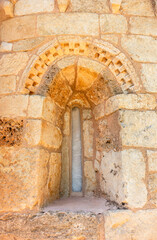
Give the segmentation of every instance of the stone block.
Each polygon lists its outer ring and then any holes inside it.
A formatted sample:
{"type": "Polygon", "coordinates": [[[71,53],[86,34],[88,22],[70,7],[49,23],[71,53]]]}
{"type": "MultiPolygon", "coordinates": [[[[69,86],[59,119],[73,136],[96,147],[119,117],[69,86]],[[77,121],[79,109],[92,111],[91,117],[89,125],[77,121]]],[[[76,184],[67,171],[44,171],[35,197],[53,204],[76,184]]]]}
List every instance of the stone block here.
{"type": "Polygon", "coordinates": [[[149,94],[130,94],[126,95],[122,94],[121,95],[117,95],[110,98],[106,101],[105,108],[105,114],[108,115],[120,109],[130,109],[135,110],[133,109],[143,110],[143,109],[147,110],[151,109],[151,110],[155,109],[157,105],[156,103],[156,99],[153,95],[149,94]]]}
{"type": "Polygon", "coordinates": [[[1,174],[0,183],[1,187],[0,204],[0,211],[18,211],[24,209],[32,209],[38,206],[40,206],[41,202],[41,196],[39,193],[38,189],[41,185],[38,185],[39,180],[41,177],[41,181],[45,186],[46,175],[44,180],[41,175],[39,166],[40,158],[45,163],[48,159],[49,154],[44,150],[37,149],[21,148],[21,149],[13,147],[4,147],[0,149],[0,166],[1,164],[0,170],[1,174]],[[33,179],[33,184],[31,183],[33,179]]]}
{"type": "Polygon", "coordinates": [[[124,210],[110,211],[106,214],[105,215],[105,240],[134,240],[132,239],[141,240],[148,240],[148,239],[152,240],[156,240],[157,232],[157,227],[156,216],[157,212],[156,208],[151,210],[142,210],[134,212],[132,212],[129,210],[124,210]]]}
{"type": "Polygon", "coordinates": [[[5,117],[9,117],[13,118],[16,117],[25,117],[26,115],[27,108],[28,104],[28,96],[24,95],[16,95],[12,96],[6,96],[0,97],[0,116],[5,117]]]}
{"type": "Polygon", "coordinates": [[[156,79],[157,73],[157,64],[142,64],[141,75],[142,73],[142,81],[146,90],[146,91],[151,92],[157,92],[157,83],[156,79]]]}
{"type": "Polygon", "coordinates": [[[147,150],[148,163],[149,171],[156,171],[157,173],[157,151],[155,151],[147,150]]]}
{"type": "Polygon", "coordinates": [[[12,45],[12,43],[2,42],[0,46],[0,52],[8,52],[12,50],[13,43],[12,45]]]}
{"type": "Polygon", "coordinates": [[[76,84],[76,90],[81,91],[83,91],[91,87],[96,79],[97,79],[98,75],[96,72],[92,71],[89,70],[89,69],[82,67],[78,67],[77,71],[76,84]]]}
{"type": "Polygon", "coordinates": [[[56,199],[59,198],[59,194],[61,178],[61,154],[59,153],[51,153],[49,161],[49,170],[48,187],[49,193],[51,201],[56,199]]]}
{"type": "Polygon", "coordinates": [[[0,77],[0,94],[11,93],[15,92],[16,88],[16,76],[2,76],[4,77],[0,77]]]}
{"type": "Polygon", "coordinates": [[[63,137],[62,146],[62,151],[61,149],[62,155],[62,165],[61,172],[62,170],[61,176],[61,180],[60,193],[61,197],[69,197],[70,189],[70,180],[69,182],[70,176],[70,171],[69,173],[70,165],[70,138],[69,136],[65,136],[63,137]]]}
{"type": "Polygon", "coordinates": [[[66,135],[70,135],[70,131],[71,131],[70,127],[71,127],[70,123],[71,115],[71,111],[68,107],[64,115],[64,119],[63,130],[63,134],[66,135]]]}
{"type": "Polygon", "coordinates": [[[108,41],[114,44],[118,44],[119,39],[117,35],[115,34],[116,35],[112,34],[103,34],[102,36],[101,34],[101,39],[107,41],[108,41]]]}
{"type": "Polygon", "coordinates": [[[131,17],[130,20],[130,33],[134,34],[149,35],[153,36],[157,36],[157,20],[156,18],[140,17],[131,17]]]}
{"type": "Polygon", "coordinates": [[[36,16],[25,16],[23,17],[19,17],[7,20],[2,22],[0,29],[1,41],[7,41],[5,42],[12,41],[13,41],[21,39],[30,38],[35,37],[36,33],[36,16]],[[11,28],[11,32],[10,30],[11,28]]]}
{"type": "Polygon", "coordinates": [[[97,120],[105,116],[105,103],[104,102],[100,104],[95,107],[93,111],[94,116],[96,120],[97,120]]]}
{"type": "Polygon", "coordinates": [[[28,39],[17,41],[13,43],[13,51],[28,51],[38,47],[39,45],[43,43],[45,38],[44,37],[40,37],[38,38],[28,39]]]}
{"type": "Polygon", "coordinates": [[[147,202],[147,190],[145,181],[146,169],[146,165],[145,160],[142,154],[139,150],[133,149],[129,149],[127,150],[123,150],[122,153],[122,182],[124,187],[124,191],[125,197],[124,203],[126,203],[132,208],[142,208],[147,202]]]}
{"type": "Polygon", "coordinates": [[[1,57],[0,62],[0,76],[5,75],[17,75],[21,69],[22,70],[25,66],[26,67],[27,62],[29,58],[28,59],[28,54],[23,52],[22,54],[22,52],[20,53],[6,54],[1,57]]]}
{"type": "Polygon", "coordinates": [[[157,39],[151,37],[145,36],[139,36],[132,35],[128,36],[123,36],[121,41],[122,47],[124,50],[128,52],[133,59],[133,60],[137,61],[148,62],[157,62],[157,57],[156,53],[157,49],[157,39]]]}
{"type": "Polygon", "coordinates": [[[96,178],[94,169],[93,162],[91,161],[86,161],[84,164],[84,169],[85,185],[85,195],[92,196],[96,187],[96,178]]]}
{"type": "Polygon", "coordinates": [[[16,3],[14,11],[15,16],[27,15],[35,13],[46,12],[52,12],[54,9],[54,0],[39,0],[41,1],[35,0],[26,0],[28,1],[22,0],[20,0],[16,3]]]}
{"type": "Polygon", "coordinates": [[[122,14],[130,15],[147,16],[155,16],[153,6],[151,1],[143,0],[123,0],[121,4],[121,6],[120,10],[122,14]]]}
{"type": "Polygon", "coordinates": [[[41,143],[44,147],[48,148],[59,149],[61,146],[62,140],[62,136],[61,132],[59,128],[54,126],[54,125],[48,122],[44,121],[43,120],[42,128],[42,132],[41,143]]]}
{"type": "Polygon", "coordinates": [[[83,123],[83,132],[84,148],[84,156],[88,158],[92,158],[93,156],[93,133],[94,135],[93,122],[90,120],[85,120],[83,123]]]}
{"type": "Polygon", "coordinates": [[[45,97],[38,95],[33,95],[29,97],[28,113],[28,118],[42,118],[43,116],[43,106],[45,99],[45,97]]]}
{"type": "Polygon", "coordinates": [[[120,110],[119,112],[120,116],[119,118],[119,122],[121,126],[121,131],[122,145],[125,146],[146,147],[155,148],[157,147],[157,143],[156,138],[157,140],[157,116],[156,112],[152,111],[141,112],[129,110],[120,110]]]}
{"type": "Polygon", "coordinates": [[[88,120],[92,118],[92,111],[89,109],[84,109],[83,112],[83,120],[88,120]]]}
{"type": "Polygon", "coordinates": [[[156,208],[157,206],[157,173],[153,173],[149,175],[148,178],[148,186],[150,197],[150,203],[154,204],[156,208]]]}
{"type": "Polygon", "coordinates": [[[124,193],[122,187],[122,181],[121,164],[122,166],[121,159],[121,153],[119,152],[109,151],[111,152],[102,152],[102,156],[103,156],[101,160],[100,167],[101,180],[100,183],[101,191],[106,194],[107,194],[108,198],[112,201],[118,202],[120,205],[124,198],[124,193]]]}
{"type": "Polygon", "coordinates": [[[41,136],[42,126],[42,121],[40,120],[27,120],[26,124],[25,128],[26,127],[24,139],[25,139],[28,145],[34,145],[32,146],[39,145],[40,145],[41,136]]]}
{"type": "Polygon", "coordinates": [[[101,34],[108,33],[126,33],[127,29],[127,21],[125,17],[121,15],[105,14],[104,14],[100,16],[100,22],[101,34]]]}
{"type": "Polygon", "coordinates": [[[71,7],[73,12],[85,12],[102,13],[108,13],[110,12],[109,5],[107,0],[90,0],[86,1],[82,0],[71,0],[72,7],[71,5],[71,7]]]}
{"type": "Polygon", "coordinates": [[[55,35],[66,34],[87,35],[98,36],[99,34],[98,14],[86,13],[68,13],[66,14],[47,14],[41,15],[37,17],[37,31],[39,35],[55,35]]]}

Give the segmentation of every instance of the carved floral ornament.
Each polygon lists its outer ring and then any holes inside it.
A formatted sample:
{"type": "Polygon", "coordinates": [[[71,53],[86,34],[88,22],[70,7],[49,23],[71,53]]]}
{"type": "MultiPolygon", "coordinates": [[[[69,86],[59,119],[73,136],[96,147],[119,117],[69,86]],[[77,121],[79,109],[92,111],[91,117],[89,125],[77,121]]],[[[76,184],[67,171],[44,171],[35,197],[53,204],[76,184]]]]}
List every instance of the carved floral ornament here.
{"type": "Polygon", "coordinates": [[[61,38],[53,40],[53,43],[50,43],[49,46],[43,47],[37,52],[38,57],[36,61],[30,66],[32,66],[29,72],[25,72],[22,79],[26,79],[24,88],[23,92],[27,94],[31,93],[31,94],[35,93],[37,89],[40,85],[43,76],[48,69],[48,67],[62,58],[66,56],[83,56],[90,59],[94,60],[100,63],[109,68],[116,78],[117,81],[120,85],[123,91],[124,92],[130,91],[138,91],[140,87],[139,80],[132,64],[126,57],[123,53],[122,53],[110,43],[98,40],[92,41],[81,39],[82,38],[76,39],[68,39],[61,38]]]}

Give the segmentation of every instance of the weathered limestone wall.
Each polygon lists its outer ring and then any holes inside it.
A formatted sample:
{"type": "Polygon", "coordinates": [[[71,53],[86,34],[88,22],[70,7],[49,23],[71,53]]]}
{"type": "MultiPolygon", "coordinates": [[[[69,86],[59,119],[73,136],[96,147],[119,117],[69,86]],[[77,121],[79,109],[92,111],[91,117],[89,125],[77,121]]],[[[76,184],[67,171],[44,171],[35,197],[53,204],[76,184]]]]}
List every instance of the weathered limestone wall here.
{"type": "MultiPolygon", "coordinates": [[[[109,196],[111,200],[116,201],[132,208],[155,208],[157,204],[157,170],[156,166],[157,158],[157,132],[156,119],[157,83],[156,79],[157,69],[157,28],[156,9],[150,0],[94,1],[90,0],[86,1],[76,0],[67,1],[39,0],[28,1],[20,0],[18,1],[5,1],[1,4],[2,20],[0,28],[0,123],[4,130],[0,131],[0,163],[2,192],[0,209],[7,210],[14,210],[23,209],[27,207],[31,208],[42,205],[46,199],[54,199],[59,195],[58,188],[60,183],[61,161],[62,141],[67,143],[69,138],[67,126],[63,129],[63,137],[61,133],[63,123],[59,122],[59,118],[54,121],[53,116],[57,114],[63,118],[66,102],[54,88],[51,92],[54,102],[48,98],[26,95],[30,93],[43,94],[48,89],[42,89],[43,80],[52,63],[62,59],[53,70],[50,77],[54,78],[59,71],[63,70],[62,74],[67,78],[68,84],[64,90],[70,97],[73,89],[74,73],[74,67],[66,68],[74,64],[75,58],[70,58],[66,60],[65,56],[69,55],[82,56],[86,59],[80,57],[78,61],[79,71],[76,87],[79,92],[84,91],[91,83],[91,87],[86,96],[92,105],[92,109],[97,131],[97,142],[95,139],[95,156],[93,156],[93,166],[89,160],[85,165],[86,170],[95,167],[95,171],[99,173],[100,189],[109,196]],[[104,97],[104,90],[97,95],[94,91],[101,86],[101,78],[97,85],[88,74],[88,82],[83,82],[81,77],[84,73],[84,67],[100,73],[105,69],[98,62],[105,65],[113,75],[111,86],[112,92],[109,99],[104,97]],[[14,202],[10,202],[16,189],[17,194],[14,202]],[[9,207],[3,207],[6,200],[9,207]],[[92,59],[96,62],[90,62],[88,58],[92,59]],[[118,130],[114,132],[114,125],[118,130]],[[28,195],[33,197],[28,200],[28,195]],[[52,179],[52,174],[56,180],[52,179]],[[34,182],[32,186],[32,177],[34,182]]],[[[90,127],[90,119],[84,119],[84,130],[90,127]]],[[[75,95],[71,100],[73,104],[81,98],[75,95]]],[[[89,105],[85,98],[83,104],[89,105]]],[[[65,156],[67,149],[65,145],[65,156]]],[[[85,171],[86,177],[89,173],[85,171]]],[[[93,178],[92,174],[89,179],[93,178]]]]}

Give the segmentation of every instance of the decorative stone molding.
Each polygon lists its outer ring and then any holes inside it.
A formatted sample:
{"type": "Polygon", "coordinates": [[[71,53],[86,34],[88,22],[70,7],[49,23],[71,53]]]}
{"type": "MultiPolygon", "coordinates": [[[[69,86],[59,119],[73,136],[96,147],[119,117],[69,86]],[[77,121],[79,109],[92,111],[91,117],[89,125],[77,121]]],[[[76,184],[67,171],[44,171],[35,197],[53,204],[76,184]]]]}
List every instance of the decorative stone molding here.
{"type": "Polygon", "coordinates": [[[66,12],[67,9],[70,3],[70,0],[57,0],[58,4],[58,5],[60,12],[66,12]]]}
{"type": "MultiPolygon", "coordinates": [[[[139,84],[139,80],[133,66],[130,61],[126,58],[124,54],[120,53],[120,51],[110,44],[105,42],[96,40],[94,42],[88,41],[90,40],[77,39],[59,38],[59,41],[53,41],[53,44],[45,47],[46,48],[42,47],[42,51],[38,51],[39,55],[38,59],[34,61],[31,68],[28,73],[23,92],[27,94],[31,94],[35,93],[37,89],[40,85],[42,79],[45,73],[48,69],[48,67],[63,57],[72,55],[83,56],[97,61],[110,69],[110,70],[115,76],[123,91],[123,92],[132,91],[138,91],[140,87],[139,84]]],[[[23,78],[26,79],[26,73],[25,71],[23,78]]]]}
{"type": "Polygon", "coordinates": [[[4,19],[12,17],[14,16],[13,11],[13,3],[11,1],[7,0],[2,0],[0,3],[0,13],[1,17],[0,15],[0,20],[6,20],[4,19]]]}

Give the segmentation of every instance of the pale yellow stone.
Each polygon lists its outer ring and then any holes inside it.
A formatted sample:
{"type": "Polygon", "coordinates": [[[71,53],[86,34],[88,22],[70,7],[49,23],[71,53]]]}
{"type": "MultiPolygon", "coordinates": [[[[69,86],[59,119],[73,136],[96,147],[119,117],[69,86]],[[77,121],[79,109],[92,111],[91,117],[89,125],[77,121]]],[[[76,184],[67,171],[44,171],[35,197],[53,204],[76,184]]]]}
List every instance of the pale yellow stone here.
{"type": "Polygon", "coordinates": [[[0,52],[8,52],[12,50],[13,43],[12,45],[12,43],[2,42],[0,46],[0,52]]]}
{"type": "Polygon", "coordinates": [[[26,0],[28,1],[23,0],[19,0],[16,4],[15,7],[15,11],[14,9],[15,16],[27,15],[35,13],[46,12],[52,12],[54,9],[54,0],[26,0]]]}
{"type": "Polygon", "coordinates": [[[140,110],[144,109],[147,110],[152,109],[152,110],[156,108],[157,104],[156,103],[156,99],[153,95],[149,94],[130,94],[126,95],[122,94],[121,95],[117,95],[110,98],[106,101],[105,108],[105,115],[108,115],[120,109],[136,109],[140,110]]]}
{"type": "Polygon", "coordinates": [[[133,60],[137,61],[148,62],[157,62],[157,53],[156,55],[157,49],[157,39],[151,37],[145,36],[139,36],[132,35],[128,36],[123,36],[121,41],[122,47],[124,50],[128,52],[133,59],[133,60]]]}
{"type": "Polygon", "coordinates": [[[70,3],[70,0],[57,0],[58,5],[60,12],[66,12],[67,9],[70,3]]]}
{"type": "Polygon", "coordinates": [[[70,138],[69,136],[65,136],[63,137],[62,146],[62,151],[61,149],[62,155],[62,167],[61,172],[62,170],[61,177],[61,182],[60,191],[61,197],[69,197],[70,185],[70,180],[69,182],[70,176],[70,170],[69,172],[70,166],[70,138]]]}
{"type": "Polygon", "coordinates": [[[0,73],[1,77],[3,75],[14,75],[18,74],[20,70],[21,70],[25,67],[26,67],[27,62],[29,58],[28,59],[28,54],[26,53],[15,53],[11,54],[6,54],[1,57],[0,62],[0,73]]]}
{"type": "Polygon", "coordinates": [[[122,178],[121,165],[122,167],[121,153],[119,152],[109,151],[111,152],[103,152],[102,154],[103,156],[101,160],[100,167],[100,173],[102,178],[100,182],[101,191],[106,194],[107,194],[110,200],[113,201],[118,202],[120,205],[124,200],[124,192],[122,188],[122,178]]]}
{"type": "Polygon", "coordinates": [[[79,92],[75,94],[74,93],[70,100],[68,104],[68,106],[72,107],[77,105],[81,107],[90,108],[90,105],[86,98],[84,94],[80,92],[79,92]]]}
{"type": "Polygon", "coordinates": [[[47,97],[44,101],[43,107],[43,111],[42,115],[43,119],[44,119],[55,124],[56,124],[57,119],[60,117],[61,117],[60,114],[59,108],[60,109],[50,97],[47,97]]]}
{"type": "Polygon", "coordinates": [[[60,59],[57,63],[58,67],[61,69],[63,69],[70,66],[75,64],[77,60],[76,56],[67,56],[64,58],[60,59]]]}
{"type": "Polygon", "coordinates": [[[125,17],[121,15],[108,14],[104,14],[100,16],[100,22],[101,34],[108,33],[126,33],[127,29],[127,21],[125,17]]]}
{"type": "Polygon", "coordinates": [[[0,94],[11,93],[15,92],[16,88],[16,76],[2,76],[4,77],[0,77],[0,94]]]}
{"type": "Polygon", "coordinates": [[[98,36],[99,33],[98,18],[97,14],[87,13],[68,13],[66,14],[59,14],[61,15],[55,14],[47,14],[41,15],[37,17],[37,31],[39,35],[52,35],[57,34],[55,35],[64,34],[73,34],[98,36]]]}
{"type": "Polygon", "coordinates": [[[149,174],[148,181],[148,185],[150,196],[150,202],[156,206],[157,208],[157,173],[151,173],[153,174],[149,174]]]}
{"type": "Polygon", "coordinates": [[[122,180],[124,187],[125,201],[128,205],[129,207],[134,208],[142,208],[147,202],[147,190],[145,182],[146,166],[145,160],[144,157],[140,151],[135,149],[128,149],[130,150],[126,150],[122,151],[122,180]]]}
{"type": "Polygon", "coordinates": [[[16,95],[12,96],[8,96],[2,97],[0,99],[0,116],[7,117],[12,117],[10,118],[17,117],[25,117],[26,115],[27,108],[28,104],[28,99],[29,97],[25,95],[16,95]]]}
{"type": "Polygon", "coordinates": [[[88,158],[92,158],[93,156],[93,133],[94,135],[93,122],[90,120],[85,120],[83,123],[83,131],[84,147],[84,156],[88,158]]]}
{"type": "Polygon", "coordinates": [[[2,22],[0,29],[0,35],[1,41],[7,41],[5,42],[12,41],[26,38],[30,38],[35,37],[36,33],[36,16],[25,16],[23,17],[19,17],[10,19],[2,22]],[[10,30],[11,28],[11,32],[10,30]]]}
{"type": "Polygon", "coordinates": [[[86,68],[90,71],[94,73],[94,72],[99,73],[100,73],[105,69],[104,65],[96,61],[89,59],[81,57],[80,57],[77,64],[79,67],[86,68]]]}
{"type": "Polygon", "coordinates": [[[157,171],[157,151],[155,151],[147,150],[148,162],[149,171],[157,171]]]}
{"type": "Polygon", "coordinates": [[[142,77],[142,81],[144,85],[144,86],[146,89],[146,91],[151,92],[157,92],[157,83],[156,79],[157,73],[157,64],[142,64],[142,70],[141,68],[142,77]]]}
{"type": "Polygon", "coordinates": [[[34,145],[32,146],[39,145],[40,145],[41,134],[42,128],[42,121],[40,120],[27,120],[26,125],[25,135],[24,138],[26,141],[28,145],[34,145]]]}
{"type": "Polygon", "coordinates": [[[54,125],[48,122],[44,121],[42,125],[42,132],[41,143],[44,147],[58,149],[60,148],[62,141],[62,136],[61,132],[59,128],[54,126],[54,125]]]}
{"type": "Polygon", "coordinates": [[[121,131],[122,145],[126,146],[145,147],[156,148],[157,146],[157,140],[156,142],[157,136],[157,115],[155,111],[150,111],[142,112],[130,110],[121,110],[119,111],[120,115],[119,121],[121,126],[121,131]]]}
{"type": "Polygon", "coordinates": [[[8,0],[3,0],[2,3],[2,7],[4,12],[7,17],[13,17],[14,16],[13,9],[13,4],[8,0]]]}
{"type": "Polygon", "coordinates": [[[49,162],[49,171],[48,188],[49,192],[51,201],[56,199],[59,198],[59,193],[61,177],[61,154],[59,153],[51,153],[50,159],[49,162]]]}
{"type": "Polygon", "coordinates": [[[134,34],[149,35],[157,36],[157,20],[156,18],[140,17],[131,17],[130,20],[130,33],[134,34]]]}
{"type": "Polygon", "coordinates": [[[42,203],[42,195],[40,189],[44,192],[46,183],[47,175],[43,176],[42,171],[46,173],[47,169],[47,164],[49,155],[47,151],[40,149],[19,148],[9,147],[0,147],[0,171],[1,177],[0,181],[1,189],[0,201],[1,203],[0,207],[0,211],[18,211],[24,209],[31,209],[39,207],[42,203]],[[40,168],[41,161],[43,168],[40,168]],[[5,157],[7,153],[7,158],[5,157]]]}
{"type": "Polygon", "coordinates": [[[106,112],[105,107],[105,103],[104,102],[100,104],[95,107],[93,111],[94,116],[96,120],[97,120],[105,116],[105,110],[106,112]]]}
{"type": "Polygon", "coordinates": [[[101,35],[101,39],[107,41],[108,41],[114,44],[118,44],[118,40],[119,40],[117,35],[111,34],[103,34],[105,35],[101,35]]]}
{"type": "Polygon", "coordinates": [[[145,0],[123,0],[121,4],[121,8],[120,10],[122,14],[131,15],[148,16],[153,16],[155,15],[154,12],[153,6],[151,1],[145,0]]]}
{"type": "Polygon", "coordinates": [[[82,0],[71,0],[72,10],[72,11],[77,12],[85,12],[102,13],[108,13],[110,12],[109,5],[107,0],[90,0],[86,1],[82,0]]]}
{"type": "Polygon", "coordinates": [[[86,184],[85,187],[85,191],[86,195],[93,195],[93,193],[96,187],[96,178],[94,169],[93,162],[91,161],[85,161],[84,166],[84,175],[86,184]]]}
{"type": "Polygon", "coordinates": [[[29,39],[28,39],[17,41],[13,43],[13,51],[28,51],[38,47],[44,40],[46,38],[42,37],[37,38],[29,39]]]}
{"type": "Polygon", "coordinates": [[[129,210],[124,210],[110,211],[105,214],[105,240],[134,240],[132,239],[139,240],[148,240],[148,239],[152,240],[156,240],[157,232],[157,224],[156,217],[157,211],[156,209],[152,209],[150,210],[142,210],[134,212],[132,212],[129,210]]]}
{"type": "Polygon", "coordinates": [[[112,3],[111,7],[112,5],[112,12],[115,13],[119,13],[119,10],[121,5],[120,4],[112,3]]]}
{"type": "Polygon", "coordinates": [[[70,122],[71,112],[69,108],[68,107],[64,115],[64,119],[63,130],[64,135],[70,135],[70,122]]]}
{"type": "Polygon", "coordinates": [[[45,98],[45,97],[38,95],[33,95],[29,97],[28,115],[29,118],[41,118],[43,117],[42,112],[43,114],[43,106],[45,98]]]}

